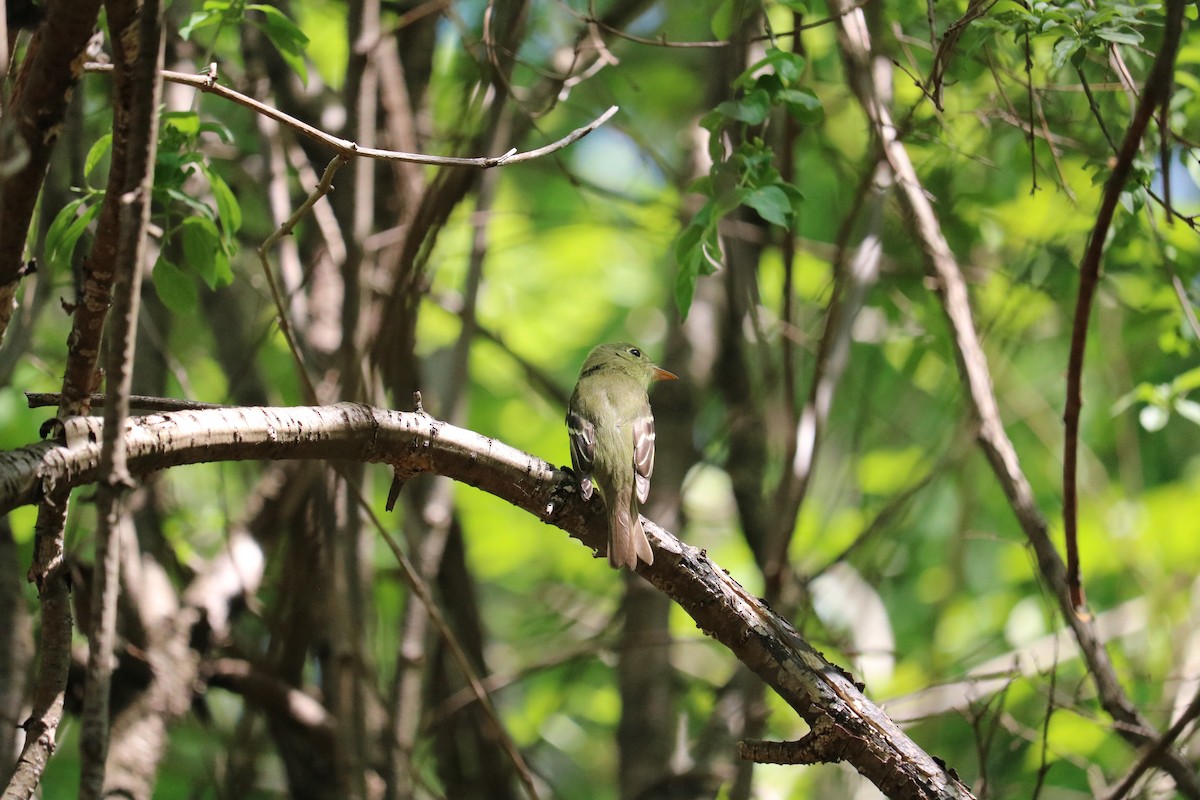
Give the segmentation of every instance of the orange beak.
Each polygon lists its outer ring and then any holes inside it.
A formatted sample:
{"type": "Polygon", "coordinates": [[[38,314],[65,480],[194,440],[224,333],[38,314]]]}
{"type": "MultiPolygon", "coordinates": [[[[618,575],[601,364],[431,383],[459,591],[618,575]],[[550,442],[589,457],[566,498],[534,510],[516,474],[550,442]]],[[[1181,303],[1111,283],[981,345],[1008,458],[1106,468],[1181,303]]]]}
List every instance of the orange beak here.
{"type": "Polygon", "coordinates": [[[659,381],[664,380],[677,380],[678,376],[660,367],[655,366],[653,373],[653,380],[659,381]]]}

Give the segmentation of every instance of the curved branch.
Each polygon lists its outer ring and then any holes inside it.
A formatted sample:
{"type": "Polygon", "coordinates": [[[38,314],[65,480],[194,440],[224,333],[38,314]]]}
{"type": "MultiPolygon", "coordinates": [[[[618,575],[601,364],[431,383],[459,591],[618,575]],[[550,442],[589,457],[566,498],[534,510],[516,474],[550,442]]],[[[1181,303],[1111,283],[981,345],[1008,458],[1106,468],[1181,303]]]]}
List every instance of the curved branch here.
{"type": "MultiPolygon", "coordinates": [[[[217,83],[215,72],[196,74],[163,70],[163,80],[189,86],[221,97],[292,128],[302,135],[334,149],[345,157],[362,157],[430,165],[487,168],[510,165],[538,158],[568,146],[608,121],[618,110],[618,106],[611,106],[597,118],[556,141],[531,151],[521,152],[514,150],[499,156],[471,157],[454,157],[419,154],[359,146],[353,141],[334,136],[253,98],[217,83]]],[[[84,68],[89,72],[111,72],[113,66],[90,62],[84,68]]]]}
{"type": "MultiPolygon", "coordinates": [[[[1183,0],[1169,0],[1163,41],[1108,179],[1092,233],[1080,267],[1079,287],[1073,323],[1066,380],[1065,425],[1063,464],[1063,514],[1066,555],[1067,582],[1072,604],[1080,614],[1085,607],[1077,545],[1078,497],[1077,486],[1077,458],[1080,416],[1082,408],[1082,374],[1088,326],[1094,294],[1097,288],[1104,246],[1119,199],[1132,173],[1134,160],[1140,149],[1143,136],[1156,107],[1166,103],[1170,95],[1175,58],[1181,36],[1184,6],[1183,0]]],[[[1170,215],[1169,197],[1164,184],[1165,208],[1170,215]]],[[[1164,170],[1162,176],[1165,182],[1167,174],[1164,170]]]]}
{"type": "MultiPolygon", "coordinates": [[[[125,434],[129,470],[136,475],[185,464],[226,460],[337,459],[390,464],[401,477],[432,471],[484,490],[560,528],[595,550],[603,550],[607,529],[597,500],[587,505],[579,499],[567,474],[538,458],[480,434],[444,423],[425,414],[384,410],[351,403],[330,406],[285,408],[242,408],[191,410],[129,419],[125,434]]],[[[792,626],[746,590],[699,549],[686,545],[653,523],[645,523],[656,552],[653,566],[640,565],[639,574],[682,606],[709,635],[713,636],[768,684],[811,726],[820,726],[824,761],[846,760],[891,798],[971,798],[971,792],[948,770],[923,751],[861,693],[861,687],[803,640],[792,626]]],[[[97,418],[66,419],[60,441],[38,443],[0,455],[0,513],[37,501],[40,493],[88,483],[98,479],[103,422],[97,418]]]]}

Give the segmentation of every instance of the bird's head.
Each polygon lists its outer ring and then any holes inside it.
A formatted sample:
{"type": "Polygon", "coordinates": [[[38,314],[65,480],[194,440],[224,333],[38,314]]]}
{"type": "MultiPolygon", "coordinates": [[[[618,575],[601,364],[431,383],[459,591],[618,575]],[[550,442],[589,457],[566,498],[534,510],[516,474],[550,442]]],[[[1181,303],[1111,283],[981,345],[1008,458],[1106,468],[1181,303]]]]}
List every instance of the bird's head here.
{"type": "Polygon", "coordinates": [[[610,371],[626,374],[646,386],[657,380],[674,380],[678,376],[654,364],[640,347],[625,342],[603,344],[596,347],[591,351],[584,363],[580,374],[580,378],[593,374],[610,371]]]}

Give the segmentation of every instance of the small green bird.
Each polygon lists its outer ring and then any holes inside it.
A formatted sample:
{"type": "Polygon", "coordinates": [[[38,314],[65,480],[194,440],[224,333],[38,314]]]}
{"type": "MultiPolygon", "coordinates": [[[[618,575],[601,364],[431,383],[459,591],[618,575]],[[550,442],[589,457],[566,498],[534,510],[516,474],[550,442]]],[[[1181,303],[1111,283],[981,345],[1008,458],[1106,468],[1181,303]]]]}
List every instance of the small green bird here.
{"type": "Polygon", "coordinates": [[[573,468],[579,479],[582,496],[588,500],[594,488],[599,491],[609,513],[608,561],[613,568],[625,566],[635,570],[639,558],[647,564],[653,564],[653,554],[639,517],[639,504],[647,499],[654,460],[655,431],[648,395],[649,385],[656,380],[675,380],[677,376],[657,366],[636,346],[628,343],[611,343],[597,346],[588,354],[568,406],[567,422],[573,468]]]}

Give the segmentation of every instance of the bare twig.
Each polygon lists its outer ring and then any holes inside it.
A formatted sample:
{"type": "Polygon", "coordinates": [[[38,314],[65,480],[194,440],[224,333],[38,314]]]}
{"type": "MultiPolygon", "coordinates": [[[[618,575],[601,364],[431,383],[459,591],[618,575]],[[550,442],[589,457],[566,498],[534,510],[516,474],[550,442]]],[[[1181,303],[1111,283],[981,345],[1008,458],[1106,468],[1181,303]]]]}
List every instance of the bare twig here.
{"type": "Polygon", "coordinates": [[[791,470],[780,486],[781,519],[788,522],[772,535],[782,538],[768,547],[767,575],[788,568],[787,553],[790,535],[808,492],[819,448],[835,395],[848,363],[853,326],[871,288],[877,282],[882,258],[882,212],[887,190],[892,184],[891,170],[881,154],[876,153],[877,162],[863,175],[854,204],[855,213],[848,217],[839,234],[837,252],[834,260],[835,284],[811,379],[809,395],[796,421],[794,434],[789,442],[791,470]],[[865,235],[852,256],[848,245],[850,222],[864,212],[868,215],[865,235]]]}
{"type": "MultiPolygon", "coordinates": [[[[215,77],[209,75],[162,71],[164,80],[189,86],[223,98],[271,118],[307,137],[332,148],[346,158],[361,157],[439,166],[486,168],[516,164],[536,159],[566,147],[595,130],[609,120],[619,109],[613,105],[595,119],[554,142],[530,151],[519,152],[515,148],[499,156],[473,157],[456,157],[419,154],[359,146],[354,142],[334,136],[253,98],[217,83],[215,77]]],[[[112,72],[112,65],[89,63],[85,68],[90,72],[112,72]]]]}
{"type": "Polygon", "coordinates": [[[311,402],[317,402],[316,389],[305,365],[305,361],[293,331],[284,297],[280,290],[269,262],[268,254],[273,246],[283,237],[291,234],[295,227],[318,201],[333,189],[333,178],[339,168],[349,162],[350,158],[343,153],[339,153],[328,163],[319,183],[290,217],[264,241],[258,249],[259,260],[276,308],[280,328],[293,358],[307,399],[311,402]]]}
{"type": "Polygon", "coordinates": [[[395,557],[405,581],[418,599],[449,649],[455,662],[462,672],[475,699],[491,722],[500,741],[501,746],[512,763],[528,796],[533,800],[539,797],[530,769],[504,725],[493,703],[487,690],[458,639],[454,634],[436,602],[430,587],[395,539],[381,522],[366,499],[355,487],[361,508],[395,557]]]}
{"type": "Polygon", "coordinates": [[[1089,108],[1101,131],[1104,137],[1113,151],[1117,151],[1117,145],[1110,133],[1090,84],[1086,77],[1081,66],[1077,65],[1076,72],[1080,79],[1082,89],[1088,101],[1089,108]]]}
{"type": "Polygon", "coordinates": [[[1066,398],[1064,412],[1065,433],[1063,463],[1063,515],[1066,552],[1066,577],[1072,608],[1082,613],[1086,605],[1081,579],[1077,541],[1078,510],[1077,461],[1079,422],[1082,405],[1082,374],[1089,319],[1094,295],[1097,287],[1105,241],[1120,197],[1128,181],[1146,129],[1155,110],[1170,94],[1175,57],[1182,31],[1184,0],[1168,0],[1166,22],[1162,44],[1152,68],[1106,185],[1088,246],[1080,266],[1080,282],[1073,322],[1066,381],[1066,398]]]}
{"type": "MultiPolygon", "coordinates": [[[[225,405],[180,399],[140,395],[128,395],[128,407],[146,411],[170,411],[212,409],[229,407],[225,405]]],[[[61,397],[60,393],[25,392],[28,408],[58,406],[61,397]]],[[[89,399],[91,408],[103,408],[109,400],[105,393],[93,393],[89,399]]]]}
{"type": "MultiPolygon", "coordinates": [[[[667,39],[665,35],[655,38],[643,37],[628,33],[592,15],[578,11],[565,3],[559,3],[563,8],[582,22],[595,26],[606,33],[627,41],[639,44],[669,48],[680,48],[687,49],[724,48],[739,43],[737,39],[702,41],[672,41],[667,39]]],[[[866,5],[869,0],[857,0],[841,11],[802,25],[795,26],[792,30],[750,37],[744,41],[764,41],[792,36],[802,31],[824,26],[837,21],[840,16],[866,5]]]]}
{"type": "Polygon", "coordinates": [[[158,137],[158,113],[164,45],[161,2],[149,0],[136,5],[126,0],[109,2],[108,15],[121,50],[113,55],[118,61],[117,82],[128,86],[116,93],[131,104],[127,111],[129,136],[122,192],[112,311],[107,332],[106,365],[109,400],[105,407],[100,466],[101,478],[97,494],[97,522],[89,636],[89,651],[81,728],[81,756],[80,797],[89,800],[104,797],[110,726],[109,696],[112,676],[119,583],[120,538],[118,527],[125,511],[125,497],[133,484],[126,465],[125,439],[121,434],[129,412],[129,401],[146,243],[158,137]]]}
{"type": "MultiPolygon", "coordinates": [[[[988,13],[997,0],[970,0],[964,15],[948,27],[939,44],[935,42],[936,54],[933,67],[926,88],[938,110],[945,110],[942,101],[946,71],[958,41],[970,23],[988,13]]],[[[929,5],[930,13],[930,27],[931,39],[935,34],[932,16],[932,1],[929,5]]]]}
{"type": "MultiPolygon", "coordinates": [[[[439,618],[442,614],[425,603],[406,607],[397,656],[398,667],[392,681],[391,714],[394,773],[399,780],[408,770],[416,745],[424,705],[426,632],[430,621],[435,622],[456,657],[466,658],[465,650],[439,618]]],[[[450,375],[444,403],[444,413],[453,424],[463,419],[469,395],[469,355],[477,327],[476,307],[489,241],[488,232],[497,174],[489,173],[482,177],[477,197],[474,231],[460,314],[462,326],[451,356],[450,375]]],[[[413,519],[420,520],[419,552],[414,574],[408,576],[408,567],[402,564],[407,579],[425,582],[439,575],[455,518],[453,487],[449,480],[439,479],[431,486],[419,487],[424,491],[410,493],[406,500],[417,507],[413,519]]],[[[506,752],[530,795],[535,791],[526,766],[500,722],[474,673],[464,669],[470,687],[498,730],[506,752]]],[[[395,475],[389,490],[386,508],[391,511],[403,483],[401,475],[395,475]]],[[[510,132],[507,113],[494,131],[494,143],[503,142],[510,132]]],[[[432,594],[427,587],[424,592],[432,599],[432,594]]]]}
{"type": "Polygon", "coordinates": [[[1147,747],[1130,770],[1108,796],[1106,800],[1121,800],[1130,793],[1140,777],[1163,757],[1171,746],[1183,733],[1191,723],[1200,717],[1200,693],[1197,694],[1170,728],[1147,747]]]}

